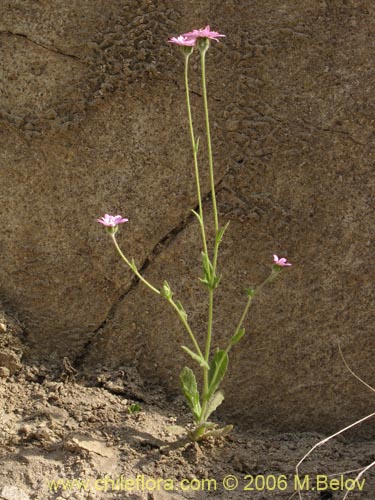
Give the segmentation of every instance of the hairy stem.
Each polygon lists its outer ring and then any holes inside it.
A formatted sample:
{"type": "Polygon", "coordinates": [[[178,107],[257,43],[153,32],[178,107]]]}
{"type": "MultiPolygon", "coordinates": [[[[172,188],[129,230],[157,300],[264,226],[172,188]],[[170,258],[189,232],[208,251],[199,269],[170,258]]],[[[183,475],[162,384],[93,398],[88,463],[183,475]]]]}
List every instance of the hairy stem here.
{"type": "MultiPolygon", "coordinates": [[[[209,295],[208,318],[207,333],[205,349],[205,360],[209,366],[209,358],[211,345],[212,335],[213,313],[213,294],[214,292],[212,288],[209,288],[209,295]]],[[[207,396],[209,388],[208,379],[208,375],[209,369],[203,366],[203,386],[202,403],[201,420],[204,416],[206,411],[208,401],[207,396]]]]}
{"type": "Polygon", "coordinates": [[[140,274],[135,265],[132,264],[126,257],[119,246],[115,236],[115,234],[111,234],[111,237],[117,251],[122,259],[127,265],[142,282],[150,289],[155,293],[159,295],[160,295],[160,291],[157,289],[152,285],[140,274]]]}
{"type": "MultiPolygon", "coordinates": [[[[134,273],[147,287],[158,295],[161,295],[161,292],[148,282],[139,272],[136,267],[134,263],[130,262],[124,254],[119,246],[115,236],[115,234],[110,234],[117,251],[122,259],[127,265],[134,273]]],[[[177,305],[173,300],[174,299],[169,299],[168,301],[177,313],[180,320],[184,326],[187,331],[190,338],[195,348],[197,353],[203,358],[202,352],[187,320],[184,314],[180,310],[177,305]]]]}
{"type": "MultiPolygon", "coordinates": [[[[215,240],[213,256],[213,274],[216,274],[218,251],[218,242],[216,236],[219,230],[218,215],[216,200],[212,149],[208,106],[205,65],[205,55],[210,43],[207,39],[200,47],[201,70],[202,78],[202,91],[205,117],[206,135],[207,142],[211,193],[214,217],[215,235],[215,240]]],[[[209,285],[208,321],[207,324],[207,333],[205,349],[205,360],[209,366],[209,361],[212,339],[213,317],[214,293],[214,287],[209,285]]],[[[209,369],[203,366],[203,384],[202,407],[201,418],[203,418],[206,412],[208,393],[208,375],[209,369]]]]}
{"type": "MultiPolygon", "coordinates": [[[[233,336],[234,336],[238,333],[242,326],[244,321],[245,320],[249,310],[250,306],[252,302],[253,296],[251,297],[249,296],[245,307],[237,326],[235,332],[233,336]]],[[[233,344],[229,343],[226,349],[227,355],[229,351],[231,349],[232,345],[233,344]]]]}
{"type": "Polygon", "coordinates": [[[203,355],[198,343],[192,330],[185,316],[181,312],[176,304],[173,300],[174,299],[170,299],[169,301],[172,306],[176,311],[181,321],[185,327],[193,344],[198,355],[202,357],[203,359],[203,355]]]}
{"type": "MultiPolygon", "coordinates": [[[[243,312],[238,323],[233,336],[237,335],[243,324],[245,320],[249,310],[251,304],[255,296],[256,295],[260,292],[265,285],[274,279],[277,275],[274,271],[271,271],[271,274],[255,289],[251,295],[248,295],[248,299],[243,312]]],[[[226,349],[227,355],[230,350],[232,346],[232,343],[230,342],[227,347],[226,349]]]]}
{"type": "Polygon", "coordinates": [[[218,221],[218,214],[217,209],[214,178],[213,161],[210,128],[207,95],[206,79],[205,68],[205,56],[208,47],[200,50],[201,60],[202,84],[202,90],[204,106],[205,117],[206,133],[207,137],[208,157],[209,161],[210,181],[213,208],[214,216],[215,230],[217,233],[219,228],[218,221]]]}
{"type": "Polygon", "coordinates": [[[205,231],[202,202],[200,183],[200,179],[198,163],[198,145],[196,140],[195,140],[193,124],[191,109],[189,88],[188,71],[190,52],[185,55],[185,84],[186,100],[188,116],[190,134],[193,153],[194,163],[195,176],[200,218],[199,219],[203,248],[205,253],[207,253],[207,243],[205,231]]]}

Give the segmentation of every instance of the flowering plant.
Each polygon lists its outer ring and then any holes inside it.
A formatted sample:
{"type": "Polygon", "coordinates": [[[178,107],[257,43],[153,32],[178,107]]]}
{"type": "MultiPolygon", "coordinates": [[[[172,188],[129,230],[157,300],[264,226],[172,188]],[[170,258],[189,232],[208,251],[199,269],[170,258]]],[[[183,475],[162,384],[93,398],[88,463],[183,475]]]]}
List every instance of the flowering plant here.
{"type": "Polygon", "coordinates": [[[169,283],[165,281],[160,289],[148,282],[137,269],[134,259],[130,260],[123,254],[116,239],[117,226],[128,221],[120,215],[112,216],[108,214],[96,220],[105,226],[121,258],[134,273],[150,290],[164,298],[176,312],[190,339],[192,348],[185,346],[181,347],[199,366],[202,372],[202,386],[199,390],[195,374],[191,368],[185,366],[180,373],[181,388],[194,417],[194,426],[190,433],[191,439],[195,441],[211,436],[221,436],[227,434],[232,428],[231,424],[220,429],[208,419],[224,400],[224,393],[219,387],[227,371],[229,350],[241,340],[245,333],[243,325],[253,298],[265,285],[279,275],[283,268],[292,265],[285,259],[274,255],[274,262],[269,276],[260,286],[246,289],[247,302],[233,334],[224,349],[217,348],[215,354],[211,352],[213,321],[214,294],[220,280],[217,270],[218,254],[219,247],[229,223],[222,227],[219,226],[215,189],[213,161],[205,70],[205,56],[212,40],[218,42],[224,35],[211,30],[210,25],[172,38],[168,41],[181,47],[185,62],[185,89],[188,119],[194,166],[198,203],[198,211],[192,210],[198,221],[202,243],[202,259],[203,275],[199,279],[208,292],[207,333],[203,350],[190,326],[187,313],[179,300],[175,300],[169,283]],[[198,152],[199,140],[195,137],[191,110],[188,75],[189,59],[196,46],[199,50],[201,67],[202,91],[208,152],[208,163],[215,232],[213,248],[209,250],[203,211],[198,160],[198,152]]]}

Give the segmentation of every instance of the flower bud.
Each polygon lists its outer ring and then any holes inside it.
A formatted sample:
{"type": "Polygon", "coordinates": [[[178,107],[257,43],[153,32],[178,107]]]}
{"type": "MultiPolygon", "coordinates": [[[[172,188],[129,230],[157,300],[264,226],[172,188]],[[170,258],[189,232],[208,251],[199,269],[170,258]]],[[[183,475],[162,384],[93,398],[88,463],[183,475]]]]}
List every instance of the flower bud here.
{"type": "Polygon", "coordinates": [[[168,301],[172,299],[173,294],[171,290],[170,286],[166,280],[163,283],[163,285],[161,291],[161,295],[167,299],[168,301]]]}
{"type": "Polygon", "coordinates": [[[118,230],[118,226],[106,226],[105,228],[107,232],[111,235],[117,234],[116,233],[118,230]]]}
{"type": "Polygon", "coordinates": [[[202,52],[206,52],[208,49],[210,45],[210,41],[209,38],[198,38],[197,41],[197,45],[200,51],[202,52]]]}

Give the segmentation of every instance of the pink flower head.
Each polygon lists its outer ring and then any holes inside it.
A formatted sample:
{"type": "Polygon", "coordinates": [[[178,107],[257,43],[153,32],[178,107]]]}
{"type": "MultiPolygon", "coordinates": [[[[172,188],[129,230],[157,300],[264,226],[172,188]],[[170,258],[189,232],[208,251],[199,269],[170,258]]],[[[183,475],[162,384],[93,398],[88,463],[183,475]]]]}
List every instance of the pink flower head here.
{"type": "Polygon", "coordinates": [[[224,37],[226,36],[215,31],[211,31],[209,26],[208,24],[205,28],[194,30],[191,32],[185,33],[181,36],[183,37],[194,41],[198,38],[207,38],[212,40],[219,41],[218,38],[220,37],[224,37]]]}
{"type": "Polygon", "coordinates": [[[282,267],[291,266],[292,264],[288,262],[286,258],[280,258],[276,255],[275,254],[273,255],[274,261],[274,265],[282,267]]]}
{"type": "Polygon", "coordinates": [[[117,227],[117,225],[123,223],[128,222],[128,219],[124,218],[120,215],[113,216],[108,214],[105,214],[105,216],[97,219],[97,221],[105,226],[110,227],[117,227]]]}
{"type": "Polygon", "coordinates": [[[180,35],[176,37],[173,37],[167,41],[171,42],[169,43],[173,43],[182,46],[186,46],[190,47],[194,46],[196,41],[195,38],[187,38],[187,37],[183,35],[180,35]]]}

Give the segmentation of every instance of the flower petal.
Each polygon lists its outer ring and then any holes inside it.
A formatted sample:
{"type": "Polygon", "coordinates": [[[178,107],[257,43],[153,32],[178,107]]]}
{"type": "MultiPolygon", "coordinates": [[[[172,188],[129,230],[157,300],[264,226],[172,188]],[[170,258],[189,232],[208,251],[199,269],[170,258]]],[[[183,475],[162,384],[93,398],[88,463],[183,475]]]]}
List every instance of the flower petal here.
{"type": "Polygon", "coordinates": [[[170,38],[168,41],[168,42],[176,44],[182,46],[194,46],[196,41],[196,39],[194,38],[188,38],[183,35],[178,35],[180,36],[170,38]]]}
{"type": "Polygon", "coordinates": [[[208,25],[204,28],[203,28],[196,30],[191,31],[193,32],[184,33],[182,36],[188,39],[206,38],[211,39],[217,41],[219,37],[224,37],[226,36],[215,31],[211,31],[210,26],[208,25]]]}
{"type": "Polygon", "coordinates": [[[115,227],[119,224],[121,223],[128,222],[128,219],[124,218],[120,215],[113,216],[108,214],[106,214],[102,217],[97,219],[97,223],[98,222],[108,227],[115,227]]]}

